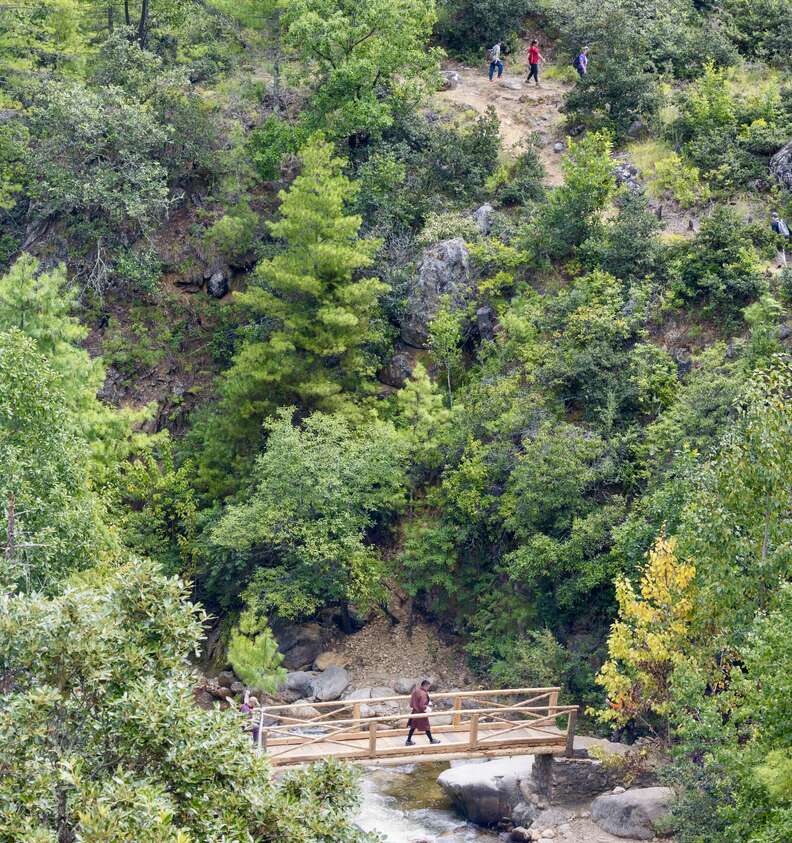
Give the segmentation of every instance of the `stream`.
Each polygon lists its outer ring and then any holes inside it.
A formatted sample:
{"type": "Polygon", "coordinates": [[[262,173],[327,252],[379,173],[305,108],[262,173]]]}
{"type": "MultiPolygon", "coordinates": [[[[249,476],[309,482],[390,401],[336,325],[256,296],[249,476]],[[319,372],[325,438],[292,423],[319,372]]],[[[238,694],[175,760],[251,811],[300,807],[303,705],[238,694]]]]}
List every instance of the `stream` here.
{"type": "Polygon", "coordinates": [[[499,837],[464,821],[453,810],[450,802],[436,780],[438,776],[448,765],[444,763],[428,763],[394,767],[366,767],[362,781],[363,802],[356,821],[363,830],[377,832],[389,843],[440,843],[445,840],[454,843],[493,843],[499,837]]]}

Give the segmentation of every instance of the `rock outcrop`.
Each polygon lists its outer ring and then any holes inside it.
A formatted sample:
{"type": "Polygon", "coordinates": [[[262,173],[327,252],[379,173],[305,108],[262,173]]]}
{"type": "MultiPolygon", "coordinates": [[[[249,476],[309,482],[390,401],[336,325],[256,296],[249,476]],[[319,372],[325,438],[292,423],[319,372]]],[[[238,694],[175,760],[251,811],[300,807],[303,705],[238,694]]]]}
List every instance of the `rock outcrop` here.
{"type": "Polygon", "coordinates": [[[450,296],[451,305],[456,308],[464,306],[473,296],[474,286],[471,277],[468,251],[461,237],[436,243],[425,250],[418,266],[417,276],[409,295],[405,314],[401,323],[401,337],[409,345],[419,348],[426,348],[429,337],[429,326],[439,310],[441,297],[450,296]]]}
{"type": "Polygon", "coordinates": [[[469,820],[481,825],[492,826],[511,816],[517,805],[524,801],[520,783],[530,778],[533,758],[528,756],[516,758],[503,758],[481,763],[469,763],[453,767],[443,772],[438,778],[438,782],[450,797],[459,811],[469,820]]]}
{"type": "Polygon", "coordinates": [[[339,699],[344,691],[348,686],[350,682],[350,677],[347,671],[342,667],[331,665],[315,677],[312,684],[312,696],[318,701],[331,701],[339,699]]]}
{"type": "Polygon", "coordinates": [[[791,141],[770,159],[770,172],[773,177],[779,184],[792,191],[792,141],[791,141]]]}
{"type": "Polygon", "coordinates": [[[605,831],[618,837],[640,840],[650,840],[664,831],[664,822],[669,815],[674,796],[673,790],[666,787],[652,787],[648,788],[633,788],[620,793],[615,792],[601,795],[592,804],[591,814],[594,822],[605,831]]]}
{"type": "Polygon", "coordinates": [[[288,670],[296,670],[312,665],[317,656],[325,650],[326,634],[318,623],[308,623],[303,625],[288,626],[274,631],[279,644],[279,649],[284,655],[284,667],[288,670]]]}

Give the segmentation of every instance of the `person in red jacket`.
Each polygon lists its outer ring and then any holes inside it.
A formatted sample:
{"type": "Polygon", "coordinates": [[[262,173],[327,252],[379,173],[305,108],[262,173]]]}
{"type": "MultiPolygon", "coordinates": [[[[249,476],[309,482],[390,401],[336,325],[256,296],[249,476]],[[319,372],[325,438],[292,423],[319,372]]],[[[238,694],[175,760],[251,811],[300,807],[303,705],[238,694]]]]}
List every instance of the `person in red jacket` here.
{"type": "Polygon", "coordinates": [[[538,42],[535,38],[531,43],[529,49],[529,59],[530,71],[526,81],[528,84],[533,78],[535,81],[537,86],[539,86],[539,64],[545,60],[540,51],[538,42]]]}
{"type": "MultiPolygon", "coordinates": [[[[411,714],[424,714],[431,709],[431,705],[428,690],[431,683],[427,680],[423,680],[421,684],[413,689],[410,700],[411,714]]],[[[431,731],[430,721],[428,717],[411,717],[408,723],[409,730],[405,746],[413,746],[412,738],[415,731],[423,731],[427,734],[430,744],[437,744],[441,742],[437,739],[433,738],[431,731]]]]}

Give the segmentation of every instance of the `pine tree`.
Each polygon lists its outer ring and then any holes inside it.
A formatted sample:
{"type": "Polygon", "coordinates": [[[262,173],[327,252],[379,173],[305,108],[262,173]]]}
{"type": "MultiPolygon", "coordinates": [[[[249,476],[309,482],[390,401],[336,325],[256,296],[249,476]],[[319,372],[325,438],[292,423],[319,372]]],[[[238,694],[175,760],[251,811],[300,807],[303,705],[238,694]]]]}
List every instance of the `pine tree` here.
{"type": "Polygon", "coordinates": [[[236,674],[246,685],[271,693],[275,691],[286,675],[286,671],[281,666],[283,656],[278,650],[278,644],[268,625],[261,623],[252,611],[246,610],[240,617],[239,625],[231,632],[228,650],[228,659],[236,674]]]}
{"type": "Polygon", "coordinates": [[[317,136],[301,153],[302,172],[287,192],[282,192],[281,219],[269,225],[273,235],[286,243],[283,253],[261,262],[257,268],[259,283],[238,296],[239,303],[252,320],[272,326],[264,339],[251,341],[242,347],[225,379],[223,390],[227,406],[231,405],[240,421],[248,421],[257,433],[261,421],[277,404],[296,403],[305,407],[330,411],[350,408],[352,393],[365,395],[370,389],[374,366],[364,347],[378,336],[379,297],[389,288],[376,278],[358,278],[356,273],[371,265],[377,242],[358,238],[362,218],[345,213],[345,207],[355,195],[355,185],[341,173],[342,161],[333,156],[332,146],[317,136]]]}

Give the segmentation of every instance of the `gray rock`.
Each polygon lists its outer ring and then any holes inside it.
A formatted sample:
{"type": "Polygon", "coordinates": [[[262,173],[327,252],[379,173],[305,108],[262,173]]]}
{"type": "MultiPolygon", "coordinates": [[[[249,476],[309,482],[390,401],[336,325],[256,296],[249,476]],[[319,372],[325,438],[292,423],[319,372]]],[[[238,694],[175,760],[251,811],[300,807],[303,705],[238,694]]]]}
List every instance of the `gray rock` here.
{"type": "Polygon", "coordinates": [[[769,167],[771,175],[780,184],[790,190],[792,190],[792,141],[791,141],[771,158],[769,167]]]}
{"type": "Polygon", "coordinates": [[[476,310],[476,320],[478,329],[482,340],[494,340],[495,336],[495,314],[492,308],[488,306],[482,306],[476,310]]]}
{"type": "Polygon", "coordinates": [[[441,82],[441,90],[452,90],[457,88],[461,82],[461,77],[458,72],[451,70],[445,70],[440,72],[441,82]]]}
{"type": "Polygon", "coordinates": [[[636,119],[629,127],[627,132],[628,138],[637,139],[644,137],[647,133],[647,127],[644,121],[640,119],[636,119]]]}
{"type": "Polygon", "coordinates": [[[517,91],[521,91],[523,87],[522,83],[516,80],[504,78],[503,77],[498,82],[499,86],[509,90],[517,91]]]}
{"type": "Polygon", "coordinates": [[[394,681],[394,690],[397,695],[403,695],[410,694],[419,680],[414,677],[400,677],[394,681]]]}
{"type": "Polygon", "coordinates": [[[413,372],[413,361],[409,352],[403,350],[401,351],[396,351],[388,363],[378,374],[378,378],[382,383],[395,388],[402,388],[413,372]]]}
{"type": "Polygon", "coordinates": [[[296,671],[287,673],[284,681],[279,689],[279,693],[282,697],[291,696],[293,702],[297,699],[313,696],[314,686],[314,681],[317,675],[313,672],[296,671]]]}
{"type": "Polygon", "coordinates": [[[319,701],[330,701],[339,699],[341,695],[349,684],[350,680],[349,673],[342,667],[331,665],[316,677],[313,681],[313,691],[312,695],[319,701]]]}
{"type": "Polygon", "coordinates": [[[344,701],[363,701],[371,698],[371,687],[365,687],[361,688],[350,690],[342,694],[341,699],[344,701]]]}
{"type": "Polygon", "coordinates": [[[300,720],[309,720],[319,716],[319,710],[312,706],[308,700],[298,700],[294,705],[280,711],[281,716],[287,718],[292,718],[300,720]]]}
{"type": "Polygon", "coordinates": [[[229,285],[226,273],[221,270],[216,270],[210,277],[207,282],[207,292],[213,297],[219,299],[224,297],[229,291],[229,285]]]}
{"type": "Polygon", "coordinates": [[[519,802],[515,807],[511,816],[513,822],[519,826],[529,827],[533,822],[537,814],[537,806],[532,803],[526,802],[519,802]]]}
{"type": "Polygon", "coordinates": [[[649,788],[634,788],[621,793],[604,794],[596,798],[592,804],[592,819],[603,830],[618,837],[629,838],[640,840],[651,840],[658,832],[663,830],[663,822],[668,817],[674,797],[673,789],[665,787],[651,787],[649,788]]]}
{"type": "Polygon", "coordinates": [[[438,782],[452,800],[460,812],[470,820],[481,825],[492,826],[511,815],[517,805],[523,801],[519,782],[530,777],[533,758],[529,756],[518,758],[503,758],[480,763],[465,764],[453,767],[443,772],[438,778],[438,782]]]}
{"type": "Polygon", "coordinates": [[[425,250],[418,267],[418,273],[408,297],[406,311],[401,324],[401,337],[409,345],[420,348],[427,347],[430,324],[438,312],[442,296],[449,295],[453,307],[462,308],[474,294],[474,285],[471,277],[468,251],[462,238],[455,238],[434,244],[425,250]]]}
{"type": "Polygon", "coordinates": [[[325,634],[319,624],[313,623],[290,626],[274,631],[279,644],[279,649],[284,655],[284,667],[288,670],[295,670],[312,665],[317,656],[325,649],[325,634]]]}
{"type": "Polygon", "coordinates": [[[236,679],[235,674],[231,671],[222,671],[217,675],[216,680],[218,684],[224,687],[230,688],[236,679]]]}
{"type": "Polygon", "coordinates": [[[243,694],[245,690],[245,687],[243,683],[238,681],[234,681],[230,686],[230,689],[233,694],[238,695],[243,694]]]}
{"type": "Polygon", "coordinates": [[[472,213],[472,217],[481,233],[486,236],[491,233],[493,217],[495,212],[492,204],[486,203],[478,208],[472,213]]]}
{"type": "Polygon", "coordinates": [[[331,666],[345,667],[345,659],[341,654],[330,651],[326,651],[317,656],[313,663],[313,670],[322,672],[331,666]]]}
{"type": "Polygon", "coordinates": [[[566,148],[566,143],[559,141],[553,145],[553,151],[558,154],[562,153],[566,148]]]}
{"type": "Polygon", "coordinates": [[[519,843],[524,843],[533,839],[531,833],[527,828],[520,826],[516,826],[511,832],[509,840],[519,843]]]}

